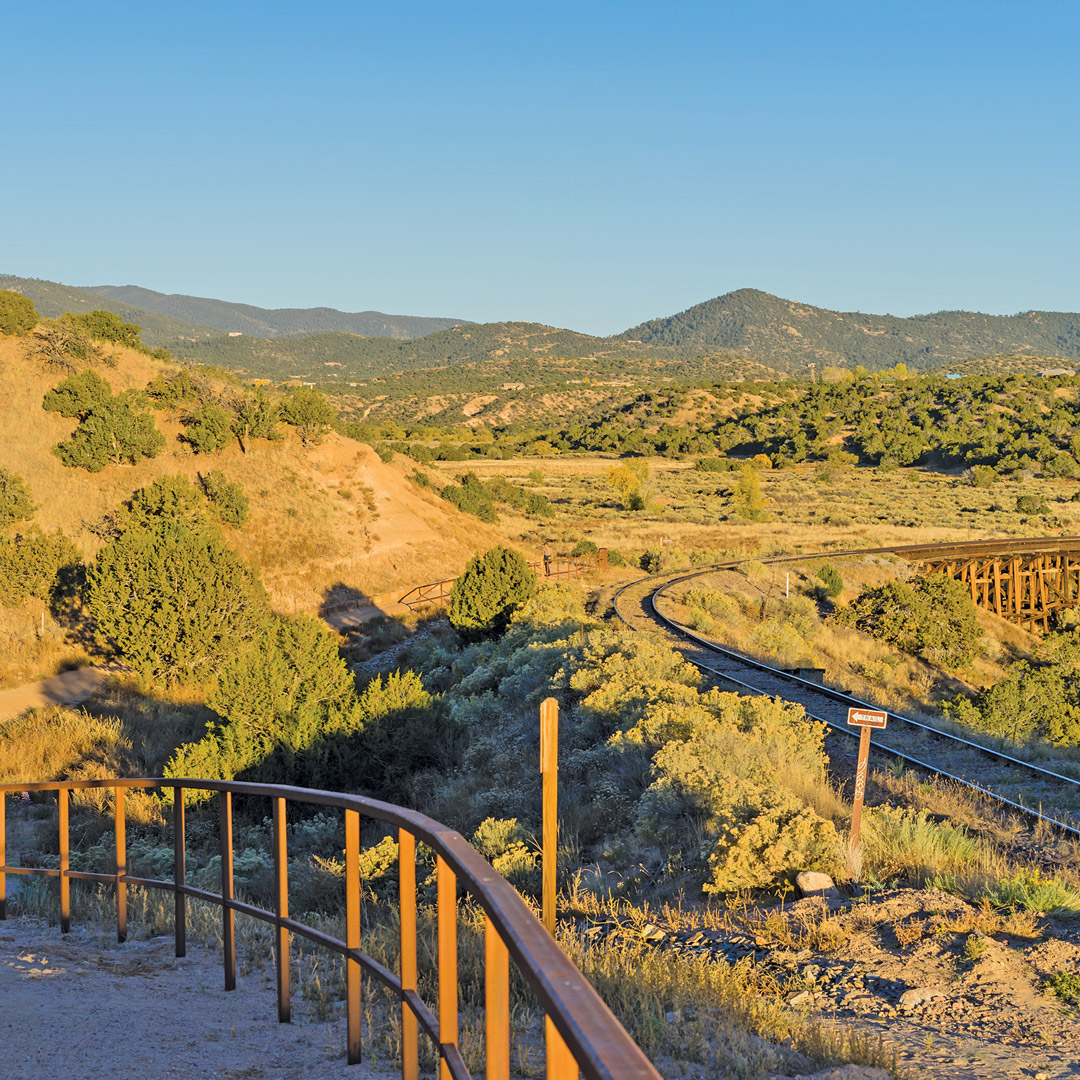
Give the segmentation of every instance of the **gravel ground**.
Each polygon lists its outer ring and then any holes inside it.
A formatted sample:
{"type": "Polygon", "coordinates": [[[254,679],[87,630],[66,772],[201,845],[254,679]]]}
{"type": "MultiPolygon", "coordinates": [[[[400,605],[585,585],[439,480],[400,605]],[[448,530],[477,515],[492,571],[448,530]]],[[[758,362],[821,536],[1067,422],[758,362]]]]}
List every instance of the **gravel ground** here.
{"type": "Polygon", "coordinates": [[[70,1080],[176,1076],[255,1080],[341,1080],[389,1080],[396,1073],[364,1065],[346,1068],[343,1021],[303,1023],[303,1003],[294,1000],[294,1024],[277,1024],[273,972],[269,969],[240,978],[237,991],[224,993],[220,955],[190,944],[186,958],[175,959],[171,937],[118,944],[102,931],[74,927],[68,936],[36,919],[18,918],[0,924],[0,1076],[12,1080],[64,1077],[70,1080]]]}

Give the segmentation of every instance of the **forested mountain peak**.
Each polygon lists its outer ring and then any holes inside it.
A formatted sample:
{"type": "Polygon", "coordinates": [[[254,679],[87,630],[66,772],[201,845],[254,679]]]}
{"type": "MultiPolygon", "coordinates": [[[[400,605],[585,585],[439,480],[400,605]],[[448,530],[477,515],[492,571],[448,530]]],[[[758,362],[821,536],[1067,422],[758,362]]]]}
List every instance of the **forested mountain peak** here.
{"type": "Polygon", "coordinates": [[[754,289],[739,289],[694,306],[675,315],[650,320],[624,332],[619,339],[644,345],[704,351],[717,350],[746,355],[792,370],[811,364],[846,366],[862,365],[874,371],[901,363],[921,369],[976,356],[998,354],[1031,354],[1080,360],[1080,314],[1030,311],[1006,317],[966,311],[946,311],[906,317],[835,311],[785,299],[754,289]]]}

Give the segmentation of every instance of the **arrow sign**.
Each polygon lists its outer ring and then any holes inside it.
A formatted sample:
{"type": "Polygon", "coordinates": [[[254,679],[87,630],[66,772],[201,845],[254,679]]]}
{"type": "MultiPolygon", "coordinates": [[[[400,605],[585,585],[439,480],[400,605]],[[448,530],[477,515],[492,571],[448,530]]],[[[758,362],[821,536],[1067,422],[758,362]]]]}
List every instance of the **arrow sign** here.
{"type": "Polygon", "coordinates": [[[847,723],[851,726],[881,729],[886,727],[888,714],[883,711],[865,709],[849,708],[847,723]]]}

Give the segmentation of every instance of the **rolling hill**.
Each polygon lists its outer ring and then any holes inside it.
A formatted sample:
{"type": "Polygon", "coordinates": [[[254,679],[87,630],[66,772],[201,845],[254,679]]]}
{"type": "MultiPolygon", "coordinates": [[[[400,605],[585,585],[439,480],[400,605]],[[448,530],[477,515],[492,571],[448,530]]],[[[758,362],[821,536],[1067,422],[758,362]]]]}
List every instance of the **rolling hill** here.
{"type": "MultiPolygon", "coordinates": [[[[228,529],[229,546],[257,566],[277,611],[314,612],[323,602],[361,593],[371,597],[459,574],[475,551],[501,541],[503,535],[408,479],[412,462],[383,462],[370,447],[331,431],[318,446],[305,446],[287,426],[278,441],[255,440],[243,452],[235,440],[222,451],[198,455],[178,439],[181,429],[175,410],[155,410],[154,421],[168,442],[161,455],[132,466],[108,465],[100,474],[63,466],[51,447],[69,436],[76,422],[42,410],[43,395],[61,380],[59,374],[46,374],[27,358],[24,339],[0,335],[0,464],[25,478],[39,507],[34,521],[47,531],[61,527],[89,557],[102,545],[97,524],[124,500],[162,474],[180,474],[194,481],[214,469],[242,485],[251,502],[249,518],[243,529],[228,529]]],[[[116,392],[144,387],[156,374],[176,369],[167,363],[123,349],[115,349],[116,365],[96,368],[116,392]]]]}
{"type": "Polygon", "coordinates": [[[252,377],[342,384],[432,371],[443,384],[458,371],[476,390],[476,366],[497,377],[499,368],[534,364],[541,383],[567,378],[569,368],[578,377],[729,379],[744,364],[744,378],[757,378],[762,369],[805,378],[812,366],[883,370],[902,362],[915,371],[939,369],[978,359],[990,371],[996,356],[1047,358],[1050,367],[1080,364],[1080,314],[1031,311],[1005,317],[956,310],[908,317],[834,311],[794,302],[754,289],[739,289],[666,317],[650,320],[617,335],[600,337],[531,322],[474,323],[367,312],[347,313],[328,308],[271,310],[206,298],[163,294],[136,286],[71,287],[34,279],[0,276],[0,285],[30,296],[44,316],[103,307],[143,326],[146,344],[171,348],[180,358],[221,367],[252,377]]]}
{"type": "Polygon", "coordinates": [[[462,319],[388,315],[379,311],[343,312],[329,307],[269,309],[214,299],[177,294],[165,294],[134,285],[118,286],[101,285],[87,287],[86,291],[157,314],[228,332],[237,332],[261,338],[335,332],[380,338],[409,339],[431,334],[464,323],[462,319]]]}
{"type": "Polygon", "coordinates": [[[793,372],[810,363],[852,367],[859,364],[874,372],[902,362],[921,371],[978,356],[1027,353],[1073,360],[1080,359],[1080,314],[1032,311],[1010,316],[995,316],[963,311],[947,311],[905,318],[829,310],[782,299],[755,289],[742,289],[699,304],[678,314],[642,323],[616,337],[631,348],[634,344],[695,352],[721,350],[747,356],[793,372]]]}

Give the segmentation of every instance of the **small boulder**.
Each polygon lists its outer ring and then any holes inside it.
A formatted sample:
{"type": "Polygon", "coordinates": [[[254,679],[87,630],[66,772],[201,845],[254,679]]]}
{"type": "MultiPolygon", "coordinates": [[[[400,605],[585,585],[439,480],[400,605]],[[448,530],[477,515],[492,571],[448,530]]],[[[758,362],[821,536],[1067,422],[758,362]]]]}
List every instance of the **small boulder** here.
{"type": "Polygon", "coordinates": [[[913,988],[902,992],[898,1003],[901,1008],[907,1010],[915,1008],[937,998],[942,998],[946,995],[940,990],[931,988],[913,988]]]}
{"type": "Polygon", "coordinates": [[[797,887],[802,897],[823,897],[829,899],[839,899],[839,892],[831,877],[824,873],[813,871],[802,871],[797,874],[795,881],[797,887]]]}

